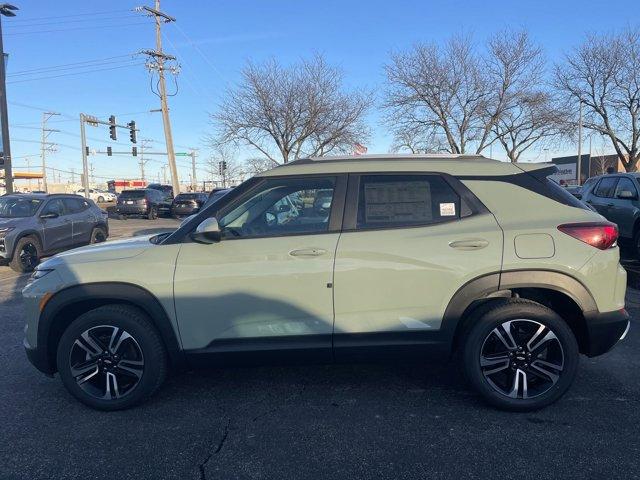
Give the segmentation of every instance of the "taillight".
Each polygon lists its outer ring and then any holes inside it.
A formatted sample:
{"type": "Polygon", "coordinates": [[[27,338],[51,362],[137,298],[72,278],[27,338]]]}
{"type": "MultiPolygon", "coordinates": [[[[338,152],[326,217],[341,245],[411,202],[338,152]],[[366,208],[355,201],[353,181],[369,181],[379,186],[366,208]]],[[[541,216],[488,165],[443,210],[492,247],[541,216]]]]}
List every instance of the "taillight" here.
{"type": "Polygon", "coordinates": [[[580,223],[564,224],[556,227],[562,232],[601,250],[605,250],[615,245],[618,237],[618,229],[615,224],[606,222],[600,223],[580,223]]]}

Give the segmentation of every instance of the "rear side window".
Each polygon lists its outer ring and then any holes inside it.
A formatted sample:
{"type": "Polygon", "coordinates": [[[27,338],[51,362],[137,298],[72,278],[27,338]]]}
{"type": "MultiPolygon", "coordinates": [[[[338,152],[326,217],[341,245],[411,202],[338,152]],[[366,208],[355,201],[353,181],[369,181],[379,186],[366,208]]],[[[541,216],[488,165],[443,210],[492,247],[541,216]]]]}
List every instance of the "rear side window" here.
{"type": "Polygon", "coordinates": [[[63,201],[67,212],[72,213],[78,213],[83,211],[90,207],[90,205],[87,201],[80,198],[65,198],[63,201]]]}
{"type": "Polygon", "coordinates": [[[565,205],[586,210],[590,210],[590,208],[580,200],[575,197],[569,192],[554,181],[548,178],[543,182],[547,187],[548,192],[533,190],[543,195],[565,205]]]}
{"type": "Polygon", "coordinates": [[[618,178],[616,177],[604,177],[596,187],[594,191],[594,194],[599,197],[611,198],[614,196],[615,188],[618,178]]]}
{"type": "Polygon", "coordinates": [[[615,193],[616,198],[622,191],[628,191],[637,196],[637,191],[633,181],[625,177],[621,177],[616,187],[615,193]]]}
{"type": "Polygon", "coordinates": [[[437,175],[363,175],[360,180],[360,186],[357,219],[357,229],[427,225],[460,218],[461,202],[460,197],[444,179],[437,175]]]}

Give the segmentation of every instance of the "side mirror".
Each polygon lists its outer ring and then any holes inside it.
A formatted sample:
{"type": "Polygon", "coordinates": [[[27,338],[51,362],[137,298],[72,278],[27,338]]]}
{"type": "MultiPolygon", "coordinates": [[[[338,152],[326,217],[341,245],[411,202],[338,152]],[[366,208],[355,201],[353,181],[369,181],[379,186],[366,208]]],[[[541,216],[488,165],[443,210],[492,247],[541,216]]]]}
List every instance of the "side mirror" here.
{"type": "Polygon", "coordinates": [[[630,191],[627,190],[623,190],[619,192],[617,196],[621,199],[636,199],[637,197],[637,195],[630,191]]]}
{"type": "Polygon", "coordinates": [[[48,212],[50,213],[45,213],[41,215],[40,216],[41,219],[51,219],[58,218],[59,216],[59,214],[55,212],[48,212]]]}
{"type": "Polygon", "coordinates": [[[215,217],[211,217],[204,220],[199,224],[195,231],[191,235],[191,237],[195,242],[209,244],[219,242],[221,239],[221,231],[217,220],[215,217]]]}

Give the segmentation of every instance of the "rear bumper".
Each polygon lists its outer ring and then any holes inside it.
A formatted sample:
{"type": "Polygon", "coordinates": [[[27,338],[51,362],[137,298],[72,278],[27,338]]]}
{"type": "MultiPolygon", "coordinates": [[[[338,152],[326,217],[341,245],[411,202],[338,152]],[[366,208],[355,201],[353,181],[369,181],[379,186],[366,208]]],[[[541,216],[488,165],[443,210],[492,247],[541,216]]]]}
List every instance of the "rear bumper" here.
{"type": "Polygon", "coordinates": [[[116,207],[116,211],[118,214],[131,215],[146,215],[148,212],[148,207],[141,205],[119,205],[116,207]]]}
{"type": "Polygon", "coordinates": [[[597,312],[593,312],[585,313],[585,319],[587,327],[588,339],[586,355],[590,357],[598,356],[607,352],[613,348],[618,342],[624,338],[630,326],[629,315],[625,309],[621,309],[616,311],[603,313],[597,312]]]}

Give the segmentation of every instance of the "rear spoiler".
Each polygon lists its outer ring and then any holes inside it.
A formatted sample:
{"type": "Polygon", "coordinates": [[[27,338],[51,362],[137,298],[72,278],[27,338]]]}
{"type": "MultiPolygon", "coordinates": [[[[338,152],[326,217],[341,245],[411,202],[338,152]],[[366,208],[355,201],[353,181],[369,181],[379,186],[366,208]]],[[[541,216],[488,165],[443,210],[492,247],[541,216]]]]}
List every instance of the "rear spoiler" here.
{"type": "Polygon", "coordinates": [[[557,165],[549,163],[514,163],[513,165],[525,173],[527,173],[539,180],[543,180],[558,171],[557,165]]]}

